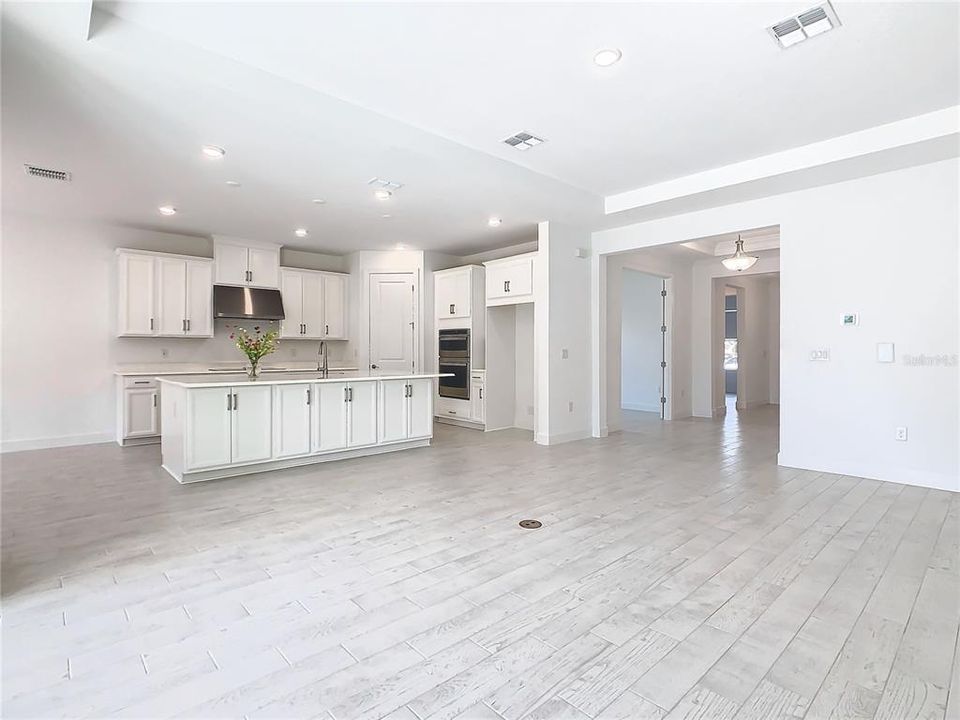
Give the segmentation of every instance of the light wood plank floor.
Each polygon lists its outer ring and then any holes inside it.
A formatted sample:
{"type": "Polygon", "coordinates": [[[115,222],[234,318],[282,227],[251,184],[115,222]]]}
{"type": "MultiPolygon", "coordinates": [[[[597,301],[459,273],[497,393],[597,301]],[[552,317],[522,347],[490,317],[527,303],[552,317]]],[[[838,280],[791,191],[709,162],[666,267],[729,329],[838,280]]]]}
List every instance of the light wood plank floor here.
{"type": "Polygon", "coordinates": [[[384,718],[601,719],[682,718],[960,718],[957,636],[960,619],[960,495],[776,466],[777,415],[769,406],[714,422],[626,418],[627,433],[548,448],[536,447],[524,431],[482,433],[439,425],[433,448],[243,478],[180,487],[158,469],[158,449],[93,446],[14,454],[3,457],[3,717],[384,718]],[[516,524],[523,518],[541,519],[544,528],[524,531],[516,524]]]}

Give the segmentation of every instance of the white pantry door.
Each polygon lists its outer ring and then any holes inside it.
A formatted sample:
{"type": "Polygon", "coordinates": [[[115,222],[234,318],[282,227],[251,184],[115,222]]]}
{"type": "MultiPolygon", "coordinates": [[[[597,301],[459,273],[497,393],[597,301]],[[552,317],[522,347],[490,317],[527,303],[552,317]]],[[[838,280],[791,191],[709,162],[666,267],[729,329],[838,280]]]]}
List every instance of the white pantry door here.
{"type": "Polygon", "coordinates": [[[373,374],[385,375],[409,373],[415,371],[416,305],[416,283],[413,273],[370,274],[369,301],[369,347],[370,369],[373,374]]]}

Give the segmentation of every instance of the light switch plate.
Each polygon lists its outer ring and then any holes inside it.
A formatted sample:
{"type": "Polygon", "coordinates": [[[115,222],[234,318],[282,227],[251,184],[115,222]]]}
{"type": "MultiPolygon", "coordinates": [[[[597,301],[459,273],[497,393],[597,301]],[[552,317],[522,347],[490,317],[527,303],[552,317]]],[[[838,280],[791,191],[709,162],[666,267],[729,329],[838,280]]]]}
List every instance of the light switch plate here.
{"type": "Polygon", "coordinates": [[[893,343],[877,343],[877,361],[883,363],[893,363],[895,360],[895,349],[893,343]]]}
{"type": "Polygon", "coordinates": [[[810,361],[826,361],[830,359],[830,352],[829,348],[821,348],[817,349],[811,350],[810,355],[810,361]]]}
{"type": "Polygon", "coordinates": [[[842,322],[843,326],[855,326],[859,324],[859,314],[855,313],[845,313],[842,317],[842,322]]]}

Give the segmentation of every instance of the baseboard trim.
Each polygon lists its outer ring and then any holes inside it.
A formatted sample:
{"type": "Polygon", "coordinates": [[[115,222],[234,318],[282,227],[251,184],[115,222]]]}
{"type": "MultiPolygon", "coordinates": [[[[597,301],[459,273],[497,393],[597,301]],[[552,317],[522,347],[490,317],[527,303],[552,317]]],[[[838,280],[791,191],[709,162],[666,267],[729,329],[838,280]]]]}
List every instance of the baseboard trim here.
{"type": "Polygon", "coordinates": [[[90,434],[65,436],[3,441],[0,445],[0,453],[7,453],[45,449],[115,442],[115,437],[113,433],[94,433],[90,434]]]}
{"type": "Polygon", "coordinates": [[[887,466],[878,467],[852,460],[809,457],[797,458],[781,451],[777,458],[778,465],[793,468],[869,479],[900,484],[954,492],[960,492],[960,478],[947,475],[887,466]]]}
{"type": "Polygon", "coordinates": [[[629,403],[621,403],[621,409],[633,411],[646,412],[654,412],[659,413],[660,409],[659,404],[629,403]]]}
{"type": "Polygon", "coordinates": [[[483,422],[456,418],[445,416],[435,416],[433,420],[437,423],[477,430],[481,431],[485,430],[485,425],[483,422]]]}
{"type": "Polygon", "coordinates": [[[586,439],[593,438],[592,430],[580,430],[567,433],[561,433],[550,435],[538,434],[536,437],[537,444],[544,445],[554,445],[586,439]]]}

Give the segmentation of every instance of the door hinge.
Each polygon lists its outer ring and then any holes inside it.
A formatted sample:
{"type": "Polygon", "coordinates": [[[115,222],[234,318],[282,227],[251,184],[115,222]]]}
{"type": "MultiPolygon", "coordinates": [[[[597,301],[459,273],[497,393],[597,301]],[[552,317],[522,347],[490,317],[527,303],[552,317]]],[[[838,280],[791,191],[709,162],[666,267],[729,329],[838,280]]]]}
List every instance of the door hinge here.
{"type": "Polygon", "coordinates": [[[661,333],[666,333],[667,329],[667,327],[666,325],[662,325],[660,331],[661,329],[661,333]]]}
{"type": "Polygon", "coordinates": [[[661,361],[660,365],[662,369],[667,367],[667,363],[665,361],[661,361]]]}
{"type": "Polygon", "coordinates": [[[660,401],[661,404],[665,404],[667,400],[667,398],[663,396],[661,396],[660,401]]]}
{"type": "Polygon", "coordinates": [[[662,297],[666,297],[667,296],[667,292],[665,289],[660,291],[662,292],[660,293],[662,297]]]}

